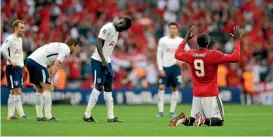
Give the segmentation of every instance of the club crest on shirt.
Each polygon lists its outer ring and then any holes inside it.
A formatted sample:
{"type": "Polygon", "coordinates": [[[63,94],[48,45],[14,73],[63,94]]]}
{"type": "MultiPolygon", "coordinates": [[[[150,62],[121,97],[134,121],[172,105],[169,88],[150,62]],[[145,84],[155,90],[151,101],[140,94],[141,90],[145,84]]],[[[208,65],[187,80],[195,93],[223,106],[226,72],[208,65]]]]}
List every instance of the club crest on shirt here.
{"type": "Polygon", "coordinates": [[[105,28],[103,31],[103,34],[107,33],[106,32],[105,28]]]}
{"type": "Polygon", "coordinates": [[[97,83],[101,83],[101,78],[98,78],[97,81],[97,83]]]}
{"type": "Polygon", "coordinates": [[[18,84],[18,81],[14,81],[14,83],[17,87],[18,84]]]}
{"type": "Polygon", "coordinates": [[[51,79],[49,78],[46,80],[49,82],[51,82],[51,79]]]}

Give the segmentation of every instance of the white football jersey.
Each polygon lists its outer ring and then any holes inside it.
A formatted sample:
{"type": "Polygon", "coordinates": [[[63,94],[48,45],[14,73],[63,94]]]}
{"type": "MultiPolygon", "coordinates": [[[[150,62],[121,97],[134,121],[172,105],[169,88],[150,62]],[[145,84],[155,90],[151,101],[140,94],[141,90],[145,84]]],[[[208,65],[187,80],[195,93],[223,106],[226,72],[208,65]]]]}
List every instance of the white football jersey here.
{"type": "MultiPolygon", "coordinates": [[[[21,67],[25,66],[24,65],[24,60],[23,45],[23,41],[21,37],[16,37],[15,34],[13,34],[8,36],[2,45],[0,50],[3,55],[6,59],[9,59],[17,65],[21,67]]],[[[10,64],[7,60],[7,64],[10,65],[10,64]]]]}
{"type": "MultiPolygon", "coordinates": [[[[99,33],[98,38],[105,40],[102,50],[104,56],[107,63],[110,63],[111,61],[111,56],[116,43],[117,43],[119,32],[117,31],[116,30],[113,24],[114,23],[107,23],[101,28],[99,33]]],[[[92,58],[99,61],[102,61],[100,56],[96,48],[95,52],[93,53],[92,58]]]]}
{"type": "Polygon", "coordinates": [[[62,62],[64,61],[65,57],[69,55],[70,54],[70,50],[68,46],[64,43],[57,42],[53,42],[45,45],[35,50],[28,58],[30,58],[37,62],[38,63],[46,68],[54,64],[55,61],[58,60],[62,62]]]}
{"type": "MultiPolygon", "coordinates": [[[[163,67],[169,67],[175,65],[177,61],[174,56],[176,51],[176,50],[180,44],[183,40],[184,39],[178,36],[174,37],[176,38],[171,38],[168,36],[167,36],[160,38],[160,39],[158,43],[157,52],[157,60],[158,68],[159,70],[163,70],[163,67]]],[[[190,49],[188,45],[186,45],[185,48],[185,50],[189,50],[190,49]]]]}

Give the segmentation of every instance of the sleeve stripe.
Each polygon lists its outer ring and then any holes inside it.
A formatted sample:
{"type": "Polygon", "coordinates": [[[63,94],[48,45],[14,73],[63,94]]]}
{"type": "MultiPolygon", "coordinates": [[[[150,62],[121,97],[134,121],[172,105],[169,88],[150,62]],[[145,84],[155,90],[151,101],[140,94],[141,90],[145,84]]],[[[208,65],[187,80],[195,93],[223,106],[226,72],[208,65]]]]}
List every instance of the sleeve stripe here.
{"type": "Polygon", "coordinates": [[[47,58],[53,56],[58,55],[58,53],[53,53],[55,54],[50,54],[46,56],[47,58]]]}
{"type": "Polygon", "coordinates": [[[10,48],[8,48],[8,55],[10,58],[10,48]]]}

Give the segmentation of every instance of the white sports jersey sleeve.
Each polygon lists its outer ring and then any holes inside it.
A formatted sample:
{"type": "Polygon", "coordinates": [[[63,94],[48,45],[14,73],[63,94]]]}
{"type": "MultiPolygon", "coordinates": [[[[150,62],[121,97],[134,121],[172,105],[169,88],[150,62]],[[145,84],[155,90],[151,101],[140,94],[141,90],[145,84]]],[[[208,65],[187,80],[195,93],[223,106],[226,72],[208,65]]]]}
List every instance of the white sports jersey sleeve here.
{"type": "Polygon", "coordinates": [[[162,38],[161,38],[158,43],[157,52],[157,62],[158,68],[159,70],[163,70],[163,64],[162,66],[163,59],[162,58],[163,56],[164,46],[162,38]]]}
{"type": "MultiPolygon", "coordinates": [[[[15,65],[22,67],[24,66],[24,62],[23,47],[23,41],[21,37],[17,37],[13,34],[8,36],[2,45],[0,49],[1,54],[3,54],[3,55],[6,59],[10,59],[13,62],[17,64],[15,65]]],[[[10,64],[7,60],[7,64],[10,65],[10,64]]]]}
{"type": "MultiPolygon", "coordinates": [[[[108,64],[109,63],[111,62],[111,56],[114,48],[117,42],[119,32],[117,32],[113,24],[114,23],[107,23],[101,28],[99,33],[98,38],[100,38],[104,40],[104,44],[102,48],[102,52],[104,57],[108,64]]],[[[100,56],[96,48],[95,52],[93,53],[92,58],[93,59],[97,60],[101,62],[102,61],[100,56]]]]}
{"type": "Polygon", "coordinates": [[[106,40],[108,36],[111,31],[111,27],[110,29],[109,25],[104,25],[100,30],[98,37],[99,38],[104,39],[102,40],[106,40]]]}
{"type": "Polygon", "coordinates": [[[64,61],[65,57],[69,55],[70,53],[70,49],[69,48],[61,47],[63,50],[60,51],[58,55],[57,60],[61,61],[62,63],[64,61]]]}
{"type": "Polygon", "coordinates": [[[9,40],[9,36],[4,42],[1,47],[0,50],[2,55],[7,59],[9,59],[10,58],[8,54],[9,54],[8,51],[8,49],[12,43],[12,42],[13,41],[9,40]]]}
{"type": "MultiPolygon", "coordinates": [[[[159,70],[163,70],[163,67],[170,67],[176,64],[178,60],[177,60],[174,58],[175,52],[178,47],[183,40],[183,38],[179,37],[178,36],[174,38],[170,38],[169,36],[164,36],[166,37],[162,37],[159,41],[157,49],[157,60],[158,68],[159,70]]],[[[189,50],[190,49],[188,45],[188,43],[185,47],[185,50],[189,50]]]]}

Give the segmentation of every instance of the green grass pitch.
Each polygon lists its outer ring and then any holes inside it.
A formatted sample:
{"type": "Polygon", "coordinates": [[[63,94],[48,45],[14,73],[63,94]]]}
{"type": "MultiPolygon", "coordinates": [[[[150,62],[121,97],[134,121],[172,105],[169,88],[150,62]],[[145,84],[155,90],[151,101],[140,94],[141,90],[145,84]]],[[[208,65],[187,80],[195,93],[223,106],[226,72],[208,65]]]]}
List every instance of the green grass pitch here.
{"type": "MultiPolygon", "coordinates": [[[[33,119],[29,120],[18,120],[8,121],[6,120],[7,110],[7,106],[1,106],[1,128],[2,132],[1,135],[8,136],[10,135],[15,136],[86,136],[98,136],[102,135],[107,136],[115,136],[119,135],[130,136],[175,136],[183,136],[194,135],[199,136],[222,135],[220,136],[229,135],[245,135],[249,136],[260,135],[273,135],[273,106],[251,106],[229,105],[225,105],[225,123],[223,127],[209,127],[205,126],[201,127],[187,127],[183,126],[173,127],[168,127],[170,119],[167,112],[165,114],[163,118],[156,118],[155,115],[157,110],[157,106],[115,106],[115,115],[124,120],[124,123],[106,123],[106,107],[102,105],[97,105],[93,112],[94,117],[99,123],[87,123],[82,121],[83,112],[85,111],[85,106],[76,106],[54,105],[53,108],[53,115],[64,121],[60,122],[37,122],[35,116],[35,110],[34,106],[28,106],[24,107],[26,114],[33,119]]],[[[179,105],[177,108],[177,112],[183,111],[189,117],[191,106],[189,105],[179,105]]],[[[169,110],[168,106],[167,104],[164,110],[169,110]]]]}

